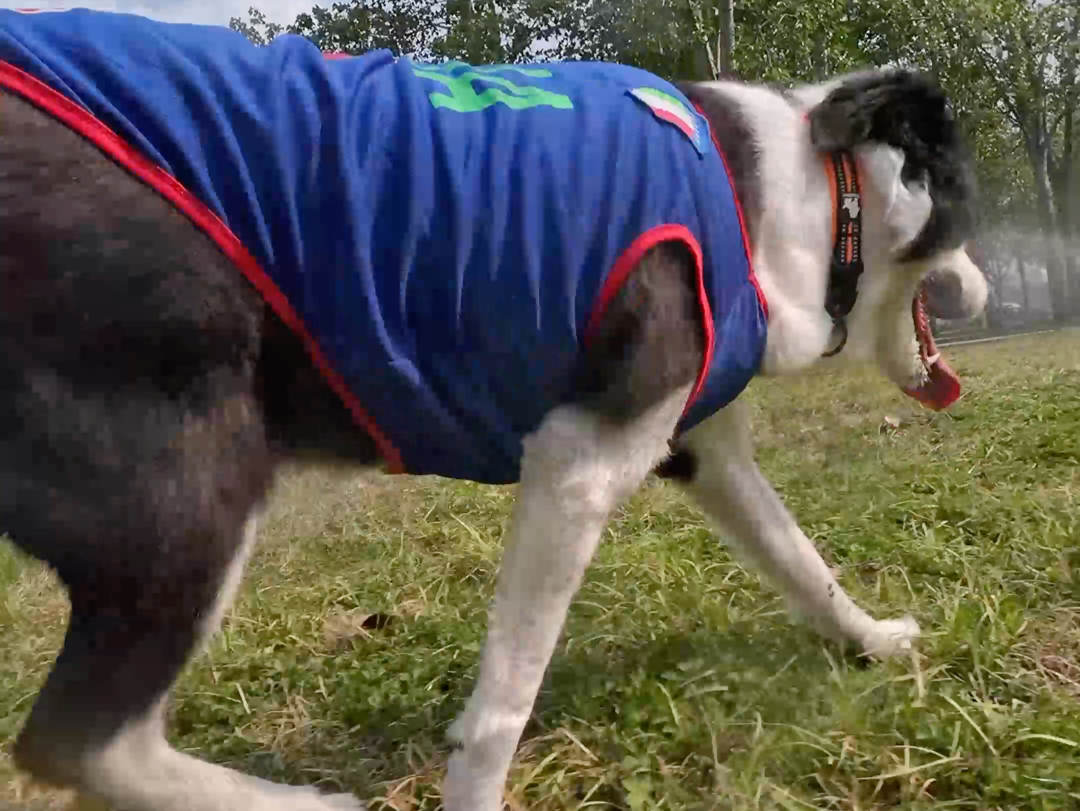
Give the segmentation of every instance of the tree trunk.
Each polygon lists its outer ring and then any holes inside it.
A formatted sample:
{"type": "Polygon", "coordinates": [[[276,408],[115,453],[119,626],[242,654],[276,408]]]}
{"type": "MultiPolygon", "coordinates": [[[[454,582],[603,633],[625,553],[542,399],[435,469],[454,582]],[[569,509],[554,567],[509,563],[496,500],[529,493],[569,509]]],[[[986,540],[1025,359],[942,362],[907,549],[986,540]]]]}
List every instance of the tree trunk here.
{"type": "Polygon", "coordinates": [[[734,23],[734,0],[722,0],[718,41],[718,59],[721,76],[731,74],[732,68],[732,55],[734,48],[734,38],[735,34],[734,23]]]}
{"type": "Polygon", "coordinates": [[[693,49],[693,68],[695,75],[704,81],[711,81],[720,78],[723,72],[722,65],[723,16],[719,8],[714,10],[718,12],[716,39],[714,44],[711,31],[706,24],[707,16],[705,12],[706,0],[689,0],[688,5],[693,22],[695,34],[701,45],[693,49]]]}
{"type": "MultiPolygon", "coordinates": [[[[1079,207],[1079,172],[1077,150],[1077,63],[1069,59],[1062,86],[1073,88],[1064,101],[1066,107],[1061,134],[1062,147],[1058,158],[1052,153],[1050,157],[1051,176],[1050,180],[1061,238],[1064,242],[1063,249],[1067,298],[1073,303],[1076,314],[1081,291],[1081,247],[1079,246],[1081,211],[1079,207]]],[[[1075,6],[1071,29],[1072,39],[1076,41],[1081,27],[1081,14],[1075,6]]]]}
{"type": "Polygon", "coordinates": [[[1069,282],[1067,262],[1058,227],[1058,218],[1049,174],[1050,138],[1047,132],[1035,132],[1025,139],[1034,176],[1038,209],[1045,246],[1049,294],[1051,301],[1053,318],[1057,321],[1067,321],[1078,312],[1078,302],[1076,296],[1070,296],[1071,286],[1069,282]]]}
{"type": "Polygon", "coordinates": [[[1001,308],[1001,291],[1000,287],[1003,275],[1003,269],[997,257],[985,259],[985,263],[980,266],[988,285],[988,301],[984,311],[988,327],[994,328],[999,325],[1002,313],[1001,308]]]}
{"type": "MultiPolygon", "coordinates": [[[[1063,88],[1072,88],[1071,92],[1065,94],[1064,104],[1065,108],[1061,134],[1062,149],[1058,158],[1052,152],[1050,164],[1052,171],[1051,181],[1059,226],[1064,236],[1077,242],[1079,231],[1079,176],[1076,150],[1077,146],[1077,64],[1072,59],[1067,61],[1065,74],[1061,83],[1063,88]]],[[[1071,29],[1071,38],[1076,41],[1081,30],[1081,13],[1075,6],[1071,29]]]]}
{"type": "Polygon", "coordinates": [[[718,78],[716,70],[714,68],[716,58],[712,51],[710,42],[707,40],[702,43],[702,47],[695,49],[693,53],[694,59],[694,66],[695,76],[701,80],[706,81],[710,81],[718,78]]]}
{"type": "Polygon", "coordinates": [[[1022,304],[1024,316],[1027,320],[1031,318],[1030,311],[1030,298],[1027,269],[1027,264],[1019,257],[1015,259],[1015,265],[1019,278],[1022,297],[1022,304]]]}

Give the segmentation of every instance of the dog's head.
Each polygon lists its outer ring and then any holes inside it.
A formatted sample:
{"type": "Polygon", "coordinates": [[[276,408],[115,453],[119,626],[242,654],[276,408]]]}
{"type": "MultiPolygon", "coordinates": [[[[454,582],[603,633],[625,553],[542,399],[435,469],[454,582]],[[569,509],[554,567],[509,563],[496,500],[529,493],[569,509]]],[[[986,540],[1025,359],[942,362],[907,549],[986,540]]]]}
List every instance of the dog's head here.
{"type": "Polygon", "coordinates": [[[929,79],[907,70],[856,73],[819,87],[797,91],[807,105],[812,145],[819,153],[849,152],[856,160],[861,188],[863,273],[859,279],[856,300],[845,321],[848,341],[840,355],[872,360],[907,393],[935,408],[945,408],[957,398],[960,389],[958,380],[936,351],[927,321],[927,313],[940,318],[968,318],[982,311],[987,299],[987,282],[964,248],[974,229],[975,184],[972,167],[945,94],[929,79]]]}

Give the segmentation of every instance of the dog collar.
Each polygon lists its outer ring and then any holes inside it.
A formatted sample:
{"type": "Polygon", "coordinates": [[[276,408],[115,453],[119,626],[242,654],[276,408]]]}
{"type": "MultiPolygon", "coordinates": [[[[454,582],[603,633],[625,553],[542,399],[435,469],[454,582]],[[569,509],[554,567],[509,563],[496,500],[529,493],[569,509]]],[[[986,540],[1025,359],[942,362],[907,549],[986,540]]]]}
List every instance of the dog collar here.
{"type": "Polygon", "coordinates": [[[824,160],[832,201],[834,242],[830,265],[825,307],[840,335],[837,346],[823,353],[824,357],[834,356],[842,350],[847,339],[846,317],[851,311],[856,301],[858,280],[864,269],[861,247],[861,200],[859,180],[855,162],[849,152],[837,151],[827,155],[824,160]]]}

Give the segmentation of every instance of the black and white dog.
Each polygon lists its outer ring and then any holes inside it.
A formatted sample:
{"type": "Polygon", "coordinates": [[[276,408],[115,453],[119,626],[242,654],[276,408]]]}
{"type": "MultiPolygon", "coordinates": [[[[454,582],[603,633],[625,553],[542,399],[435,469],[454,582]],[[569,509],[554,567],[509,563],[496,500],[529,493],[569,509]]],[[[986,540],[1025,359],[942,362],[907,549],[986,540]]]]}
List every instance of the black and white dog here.
{"type": "MultiPolygon", "coordinates": [[[[126,811],[321,811],[361,807],[359,801],[247,777],[172,750],[163,735],[164,706],[172,680],[201,641],[213,634],[239,581],[255,535],[255,519],[279,461],[334,459],[378,465],[384,445],[357,426],[359,409],[319,343],[294,320],[295,313],[241,271],[259,241],[223,237],[212,190],[194,194],[160,174],[169,138],[139,140],[119,130],[125,103],[114,76],[78,90],[60,72],[84,51],[58,21],[37,29],[0,11],[0,527],[21,547],[54,567],[71,595],[71,617],[64,646],[14,749],[18,765],[41,780],[68,785],[126,811]],[[24,54],[61,38],[64,60],[45,67],[24,54]]],[[[453,732],[462,746],[451,757],[444,795],[447,811],[500,810],[504,779],[568,609],[610,512],[654,470],[684,486],[817,629],[881,657],[907,651],[920,630],[912,619],[874,620],[850,600],[755,465],[746,416],[735,402],[678,431],[710,346],[703,337],[702,262],[682,239],[659,240],[632,262],[573,364],[571,382],[526,432],[520,452],[520,488],[475,690],[453,732]]],[[[947,102],[931,81],[911,73],[872,71],[786,92],[734,82],[650,86],[640,127],[693,141],[695,161],[717,154],[699,140],[703,120],[724,155],[746,229],[765,327],[756,369],[769,376],[851,359],[870,360],[900,387],[938,408],[956,397],[956,380],[935,351],[923,306],[942,318],[976,314],[986,302],[986,283],[963,249],[973,227],[971,174],[947,102]]],[[[540,100],[553,109],[570,109],[559,93],[511,87],[515,76],[545,77],[544,67],[512,74],[470,69],[470,82],[493,84],[481,94],[454,83],[463,76],[419,66],[413,73],[454,90],[437,101],[465,116],[540,100]]],[[[238,136],[232,143],[253,187],[280,170],[284,157],[238,136]]],[[[165,25],[151,35],[118,39],[110,59],[154,59],[148,39],[174,36],[165,25]]],[[[177,116],[219,93],[214,82],[165,98],[177,116]]],[[[299,92],[276,113],[287,126],[294,108],[329,116],[338,88],[311,107],[299,92]]],[[[239,131],[259,116],[257,104],[205,125],[239,131]]],[[[309,186],[306,200],[350,196],[352,189],[309,186]]],[[[555,244],[524,245],[552,265],[563,255],[555,244]]],[[[464,248],[449,237],[427,247],[452,260],[464,248]]],[[[565,185],[557,204],[572,207],[590,189],[565,185]]],[[[242,51],[243,81],[258,81],[257,58],[242,51]]],[[[435,199],[431,218],[462,209],[454,199],[435,199]]],[[[311,267],[313,280],[342,277],[342,267],[311,267]]],[[[351,118],[390,126],[383,107],[351,118]]],[[[286,229],[267,216],[270,245],[286,229]]],[[[273,80],[297,90],[285,69],[273,80]]],[[[201,61],[188,51],[182,71],[201,61]]],[[[706,202],[687,215],[707,218],[706,202]]],[[[604,225],[606,205],[591,214],[604,225]]],[[[638,137],[621,126],[618,139],[638,137]]]]}

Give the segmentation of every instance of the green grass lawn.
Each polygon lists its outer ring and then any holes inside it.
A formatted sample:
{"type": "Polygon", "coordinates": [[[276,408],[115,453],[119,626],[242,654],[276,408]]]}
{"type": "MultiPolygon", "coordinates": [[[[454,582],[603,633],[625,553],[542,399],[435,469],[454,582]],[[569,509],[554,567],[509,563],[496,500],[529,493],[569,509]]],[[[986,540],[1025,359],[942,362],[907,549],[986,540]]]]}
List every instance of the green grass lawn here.
{"type": "MultiPolygon", "coordinates": [[[[853,597],[879,618],[911,612],[925,631],[912,660],[868,664],[787,619],[779,595],[733,560],[696,510],[674,488],[653,480],[615,517],[571,613],[512,771],[506,799],[512,809],[868,809],[887,808],[1078,809],[1079,467],[1079,336],[1074,331],[945,350],[965,381],[966,395],[945,415],[923,411],[870,370],[809,379],[755,382],[750,391],[761,465],[853,597]]],[[[173,699],[172,740],[180,747],[257,775],[356,791],[376,809],[436,809],[448,750],[443,735],[472,687],[513,490],[432,479],[305,472],[283,476],[243,588],[219,638],[185,672],[173,699]]],[[[3,543],[0,554],[0,753],[10,744],[60,643],[67,605],[50,574],[3,543]]],[[[61,808],[65,797],[15,780],[8,756],[0,754],[0,807],[61,808]]]]}

